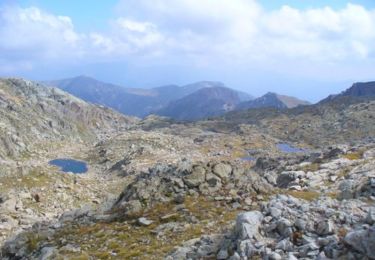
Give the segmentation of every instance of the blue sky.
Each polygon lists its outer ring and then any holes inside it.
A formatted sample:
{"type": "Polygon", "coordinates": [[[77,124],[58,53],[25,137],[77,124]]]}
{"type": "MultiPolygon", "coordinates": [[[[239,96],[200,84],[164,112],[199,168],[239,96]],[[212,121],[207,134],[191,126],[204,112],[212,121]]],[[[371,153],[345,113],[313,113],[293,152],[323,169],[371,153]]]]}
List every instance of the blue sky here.
{"type": "Polygon", "coordinates": [[[167,84],[185,84],[202,80],[223,81],[227,86],[245,91],[258,96],[270,91],[293,95],[313,101],[342,90],[355,81],[374,80],[375,58],[375,1],[365,0],[350,1],[286,0],[131,0],[81,1],[65,0],[5,0],[0,3],[0,76],[20,76],[38,80],[45,80],[68,77],[83,74],[129,87],[152,87],[167,84]]]}

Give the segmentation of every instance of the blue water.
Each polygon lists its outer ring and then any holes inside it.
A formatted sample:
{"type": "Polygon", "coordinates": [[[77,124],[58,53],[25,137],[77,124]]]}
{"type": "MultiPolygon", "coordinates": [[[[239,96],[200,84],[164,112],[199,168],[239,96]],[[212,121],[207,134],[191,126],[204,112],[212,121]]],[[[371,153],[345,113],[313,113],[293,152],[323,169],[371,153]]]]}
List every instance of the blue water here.
{"type": "Polygon", "coordinates": [[[279,143],[278,145],[277,143],[277,147],[281,152],[288,153],[298,153],[305,152],[305,150],[298,148],[292,146],[286,143],[279,143]]]}
{"type": "Polygon", "coordinates": [[[71,159],[56,159],[51,161],[50,160],[49,164],[59,167],[63,172],[71,172],[75,174],[79,174],[86,173],[88,170],[87,164],[84,162],[71,159]]]}

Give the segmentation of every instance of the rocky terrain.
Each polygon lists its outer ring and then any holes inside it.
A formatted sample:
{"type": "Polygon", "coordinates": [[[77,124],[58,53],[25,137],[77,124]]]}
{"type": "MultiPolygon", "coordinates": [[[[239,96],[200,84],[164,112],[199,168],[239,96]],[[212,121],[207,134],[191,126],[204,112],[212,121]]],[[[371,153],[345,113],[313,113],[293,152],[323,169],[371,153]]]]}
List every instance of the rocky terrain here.
{"type": "Polygon", "coordinates": [[[348,96],[311,106],[279,110],[266,108],[228,113],[222,117],[194,122],[179,122],[168,118],[151,115],[142,120],[124,116],[103,107],[92,105],[59,90],[39,86],[35,83],[17,79],[1,80],[0,97],[1,125],[7,139],[11,131],[24,146],[13,140],[0,147],[0,229],[1,259],[374,259],[375,237],[375,130],[373,122],[375,103],[370,97],[359,99],[348,96]],[[90,170],[84,174],[64,173],[47,163],[54,158],[73,158],[87,162],[90,170]]]}

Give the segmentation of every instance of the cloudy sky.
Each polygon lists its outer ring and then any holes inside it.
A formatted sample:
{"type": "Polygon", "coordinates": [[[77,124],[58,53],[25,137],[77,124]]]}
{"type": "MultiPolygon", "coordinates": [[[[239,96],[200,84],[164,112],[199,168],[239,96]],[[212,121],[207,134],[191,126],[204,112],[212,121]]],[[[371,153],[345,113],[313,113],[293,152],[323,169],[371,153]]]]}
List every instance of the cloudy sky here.
{"type": "Polygon", "coordinates": [[[222,81],[229,87],[243,90],[258,96],[270,91],[293,95],[315,101],[331,93],[339,92],[355,81],[375,80],[375,0],[348,1],[334,0],[185,0],[79,0],[0,0],[0,76],[20,76],[36,80],[46,80],[70,77],[82,74],[130,87],[151,87],[173,83],[184,84],[202,80],[222,81]]]}

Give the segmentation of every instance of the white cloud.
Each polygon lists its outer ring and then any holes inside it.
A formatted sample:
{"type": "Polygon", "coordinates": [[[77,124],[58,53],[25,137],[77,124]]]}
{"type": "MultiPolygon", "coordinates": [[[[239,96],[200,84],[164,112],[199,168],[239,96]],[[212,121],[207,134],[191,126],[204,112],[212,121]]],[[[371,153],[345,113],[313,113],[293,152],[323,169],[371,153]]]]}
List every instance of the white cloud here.
{"type": "Polygon", "coordinates": [[[0,39],[0,49],[1,53],[5,53],[15,59],[42,58],[56,58],[60,59],[72,50],[77,51],[80,47],[80,35],[75,32],[72,21],[69,17],[61,16],[55,16],[44,12],[34,7],[24,9],[16,7],[0,9],[0,39]]]}
{"type": "Polygon", "coordinates": [[[278,69],[284,73],[289,66],[289,72],[293,73],[293,66],[302,63],[318,66],[322,64],[344,64],[346,68],[352,64],[371,64],[374,58],[375,48],[375,12],[358,5],[350,4],[338,11],[329,7],[301,10],[286,6],[274,11],[265,10],[256,0],[121,0],[117,7],[117,16],[110,21],[108,31],[77,33],[70,17],[56,16],[34,7],[24,9],[17,7],[0,9],[0,52],[3,58],[0,64],[15,63],[33,64],[41,60],[53,62],[80,58],[85,61],[94,63],[102,60],[113,61],[126,59],[148,61],[156,63],[182,63],[205,67],[226,66],[234,68],[236,66],[260,66],[278,69]]]}

